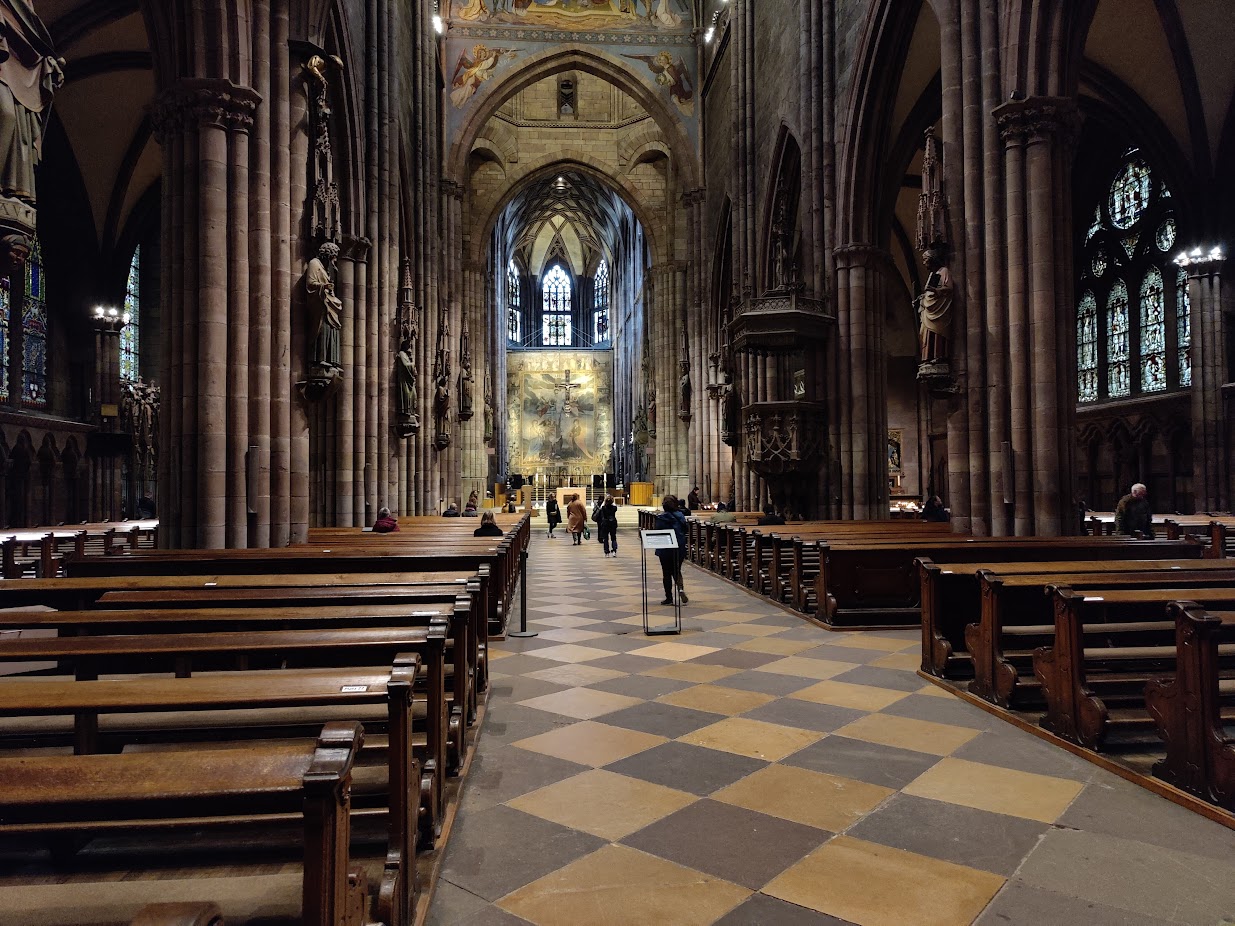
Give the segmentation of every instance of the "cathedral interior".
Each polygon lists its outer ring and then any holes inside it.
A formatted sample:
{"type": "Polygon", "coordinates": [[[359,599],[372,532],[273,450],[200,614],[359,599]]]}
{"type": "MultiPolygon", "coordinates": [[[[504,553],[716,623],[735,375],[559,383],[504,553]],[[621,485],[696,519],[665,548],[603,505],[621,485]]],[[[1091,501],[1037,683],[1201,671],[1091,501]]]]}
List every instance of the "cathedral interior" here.
{"type": "Polygon", "coordinates": [[[976,926],[1231,924],[1235,908],[1235,279],[1224,272],[1235,231],[1235,4],[1207,0],[0,0],[0,926],[292,924],[323,926],[588,926],[631,921],[689,926],[976,926]],[[193,905],[145,914],[153,884],[193,905]],[[663,544],[643,559],[636,523],[663,544]]]}

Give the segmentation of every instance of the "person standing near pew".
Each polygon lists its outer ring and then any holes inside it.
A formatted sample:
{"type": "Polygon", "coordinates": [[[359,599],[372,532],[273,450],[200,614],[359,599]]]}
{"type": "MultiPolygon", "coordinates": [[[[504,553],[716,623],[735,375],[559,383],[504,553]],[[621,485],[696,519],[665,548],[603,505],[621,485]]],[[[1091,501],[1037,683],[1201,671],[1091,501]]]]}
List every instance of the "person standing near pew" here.
{"type": "Polygon", "coordinates": [[[397,532],[400,530],[397,519],[392,516],[391,510],[387,507],[383,506],[378,510],[378,517],[373,526],[372,530],[376,533],[382,533],[397,532]]]}
{"type": "Polygon", "coordinates": [[[1131,486],[1130,492],[1119,501],[1115,514],[1115,530],[1117,534],[1130,535],[1139,531],[1146,539],[1153,539],[1154,535],[1152,525],[1153,515],[1151,506],[1147,498],[1147,488],[1144,484],[1138,483],[1131,486]]]}
{"type": "Polygon", "coordinates": [[[663,512],[656,517],[655,530],[674,530],[678,544],[677,549],[658,549],[654,552],[660,561],[665,598],[660,604],[665,605],[673,605],[673,589],[676,585],[682,604],[690,603],[685,591],[681,571],[681,565],[685,555],[686,543],[686,518],[679,509],[677,497],[668,494],[662,501],[663,512]]]}
{"type": "Polygon", "coordinates": [[[586,527],[587,517],[587,511],[585,505],[580,499],[578,494],[573,494],[568,498],[567,517],[568,529],[574,540],[574,545],[580,545],[582,541],[582,536],[586,527]]]}
{"type": "Polygon", "coordinates": [[[548,539],[554,539],[554,529],[560,524],[562,520],[560,508],[556,495],[552,495],[547,499],[545,508],[546,514],[548,531],[547,533],[548,539]]]}

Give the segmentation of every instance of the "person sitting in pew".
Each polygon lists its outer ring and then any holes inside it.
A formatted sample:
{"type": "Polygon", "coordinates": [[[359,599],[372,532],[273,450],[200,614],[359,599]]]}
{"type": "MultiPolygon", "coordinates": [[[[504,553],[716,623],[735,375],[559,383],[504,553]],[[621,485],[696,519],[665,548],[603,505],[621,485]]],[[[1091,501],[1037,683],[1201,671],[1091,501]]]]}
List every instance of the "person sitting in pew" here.
{"type": "Polygon", "coordinates": [[[481,524],[472,534],[476,537],[488,536],[499,537],[504,536],[504,532],[496,523],[494,514],[490,511],[486,511],[481,516],[481,524]]]}
{"type": "Polygon", "coordinates": [[[467,501],[464,511],[464,516],[469,517],[477,516],[478,512],[478,494],[476,490],[472,490],[467,501]]]}
{"type": "Polygon", "coordinates": [[[1149,540],[1154,537],[1152,525],[1153,515],[1151,506],[1147,498],[1147,488],[1144,484],[1138,483],[1131,486],[1130,492],[1119,501],[1115,514],[1115,530],[1117,534],[1130,535],[1138,531],[1149,540]]]}
{"type": "Polygon", "coordinates": [[[762,518],[761,516],[756,523],[760,526],[770,526],[783,525],[786,523],[784,518],[777,512],[776,508],[771,502],[764,506],[762,518]]]}
{"type": "Polygon", "coordinates": [[[380,533],[398,532],[400,530],[398,522],[396,518],[392,516],[391,510],[387,507],[383,506],[378,510],[378,517],[373,526],[373,532],[380,533]]]}
{"type": "Polygon", "coordinates": [[[936,495],[932,495],[927,501],[922,512],[921,520],[931,522],[946,522],[950,520],[950,513],[944,505],[940,496],[936,495]]]}
{"type": "Polygon", "coordinates": [[[452,501],[442,515],[444,517],[452,517],[456,518],[461,516],[457,505],[452,501]]]}

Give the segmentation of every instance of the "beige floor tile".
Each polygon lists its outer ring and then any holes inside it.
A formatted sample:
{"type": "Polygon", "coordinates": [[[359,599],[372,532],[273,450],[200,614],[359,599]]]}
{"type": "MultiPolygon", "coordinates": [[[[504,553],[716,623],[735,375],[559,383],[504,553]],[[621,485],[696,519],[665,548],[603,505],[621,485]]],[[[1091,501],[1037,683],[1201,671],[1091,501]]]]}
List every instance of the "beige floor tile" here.
{"type": "Polygon", "coordinates": [[[878,711],[908,696],[908,692],[862,685],[825,680],[800,691],[793,693],[791,697],[801,700],[867,711],[878,711]]]}
{"type": "Polygon", "coordinates": [[[498,647],[502,644],[498,643],[491,647],[490,648],[488,654],[489,661],[494,661],[514,655],[512,652],[503,650],[498,647]]]}
{"type": "Polygon", "coordinates": [[[895,792],[887,788],[838,776],[782,765],[771,765],[711,795],[713,799],[773,816],[835,832],[842,832],[869,813],[895,792]]]}
{"type": "Polygon", "coordinates": [[[790,657],[758,667],[757,671],[824,680],[856,668],[853,663],[796,656],[790,657]]]}
{"type": "Polygon", "coordinates": [[[773,696],[761,693],[702,684],[663,696],[657,701],[682,707],[732,716],[746,712],[774,700],[773,696]]]}
{"type": "Polygon", "coordinates": [[[718,647],[712,647],[672,642],[664,642],[629,651],[628,655],[639,656],[677,662],[683,662],[719,651],[718,647]]]}
{"type": "Polygon", "coordinates": [[[824,734],[792,727],[739,717],[731,717],[678,738],[682,742],[774,762],[778,761],[821,739],[824,734]]]}
{"type": "Polygon", "coordinates": [[[518,702],[522,705],[583,720],[587,720],[643,703],[640,699],[582,687],[576,687],[518,702]]]}
{"type": "Polygon", "coordinates": [[[824,642],[830,645],[873,650],[884,650],[890,652],[898,652],[906,649],[911,646],[920,646],[919,642],[882,636],[877,631],[851,634],[830,636],[824,642]]]}
{"type": "Polygon", "coordinates": [[[916,671],[922,664],[920,652],[916,650],[912,653],[893,653],[870,662],[869,664],[876,667],[916,671]]]}
{"type": "Polygon", "coordinates": [[[540,926],[628,926],[632,923],[669,924],[676,926],[705,926],[714,922],[751,895],[749,890],[719,879],[624,846],[610,845],[503,897],[497,906],[540,926]]]}
{"type": "Polygon", "coordinates": [[[1003,885],[1005,879],[994,874],[839,835],[765,886],[763,892],[786,901],[864,926],[958,926],[972,922],[1003,885]]]}
{"type": "Polygon", "coordinates": [[[525,677],[556,684],[575,686],[592,685],[627,675],[620,671],[601,668],[585,664],[571,664],[567,663],[529,673],[525,677]]]}
{"type": "Polygon", "coordinates": [[[710,628],[716,632],[754,637],[769,636],[783,632],[786,628],[760,624],[736,623],[726,626],[710,628]]]}
{"type": "Polygon", "coordinates": [[[604,633],[588,630],[581,627],[563,627],[549,630],[543,630],[539,632],[541,639],[555,641],[563,643],[579,643],[589,640],[602,638],[609,635],[604,633]]]}
{"type": "MultiPolygon", "coordinates": [[[[637,614],[631,616],[618,619],[612,621],[613,623],[617,623],[641,627],[643,622],[642,614],[637,614]]],[[[652,623],[652,613],[649,613],[649,622],[652,623]]]]}
{"type": "Polygon", "coordinates": [[[602,770],[595,769],[519,797],[506,803],[514,808],[571,828],[583,831],[610,841],[616,841],[697,801],[696,796],[670,788],[602,770]]]}
{"type": "Polygon", "coordinates": [[[903,789],[905,793],[983,810],[1052,824],[1066,809],[1082,788],[1082,783],[1049,776],[1008,769],[952,758],[945,758],[903,789]]]}
{"type": "Polygon", "coordinates": [[[644,671],[639,674],[701,684],[709,683],[738,673],[740,670],[730,667],[699,664],[673,664],[644,671]]]}
{"type": "Polygon", "coordinates": [[[576,644],[565,643],[554,646],[537,649],[529,654],[539,658],[568,663],[579,663],[601,658],[612,656],[612,651],[576,644]]]}
{"type": "Polygon", "coordinates": [[[557,616],[535,617],[529,618],[535,623],[548,626],[560,628],[566,628],[581,627],[591,624],[598,623],[594,618],[568,615],[557,616]]]}
{"type": "Polygon", "coordinates": [[[512,745],[534,752],[585,765],[599,767],[644,751],[667,741],[664,737],[614,727],[592,721],[584,721],[516,742],[512,745]]]}
{"type": "Polygon", "coordinates": [[[945,757],[975,737],[980,735],[980,731],[943,724],[882,714],[871,714],[833,732],[839,735],[874,743],[902,748],[945,757]]]}
{"type": "MultiPolygon", "coordinates": [[[[746,623],[757,620],[767,614],[744,612],[716,607],[710,611],[702,611],[698,614],[692,613],[692,616],[705,620],[721,622],[728,624],[735,624],[746,623]]],[[[697,604],[691,607],[699,607],[697,604]]]]}
{"type": "Polygon", "coordinates": [[[958,697],[954,693],[939,685],[928,683],[916,692],[916,694],[947,699],[953,699],[958,697]]]}
{"type": "Polygon", "coordinates": [[[816,644],[808,642],[770,638],[756,638],[733,645],[733,649],[743,650],[788,657],[808,649],[813,649],[816,644]]]}

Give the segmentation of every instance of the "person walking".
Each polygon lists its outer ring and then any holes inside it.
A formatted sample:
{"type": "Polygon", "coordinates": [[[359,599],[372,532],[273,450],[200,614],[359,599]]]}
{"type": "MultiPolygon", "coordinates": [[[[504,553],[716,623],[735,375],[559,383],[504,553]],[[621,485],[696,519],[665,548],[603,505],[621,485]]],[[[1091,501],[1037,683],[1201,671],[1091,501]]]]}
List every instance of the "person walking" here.
{"type": "Polygon", "coordinates": [[[561,523],[562,519],[560,508],[556,495],[550,495],[546,502],[546,514],[548,531],[547,534],[548,539],[555,539],[554,532],[555,528],[561,523]]]}
{"type": "Polygon", "coordinates": [[[599,509],[597,516],[599,539],[603,546],[606,558],[611,554],[616,558],[618,546],[616,534],[617,530],[617,508],[611,495],[606,495],[599,509]]]}
{"type": "Polygon", "coordinates": [[[654,552],[660,561],[665,597],[661,605],[673,605],[673,590],[676,585],[682,604],[690,603],[684,589],[681,568],[686,546],[686,519],[678,507],[678,499],[672,495],[666,495],[662,502],[663,511],[656,517],[655,530],[674,530],[678,545],[677,549],[658,549],[654,552]]]}
{"type": "Polygon", "coordinates": [[[574,540],[574,545],[580,545],[587,521],[587,511],[585,505],[580,499],[578,494],[572,494],[569,498],[566,512],[568,529],[574,540]]]}
{"type": "Polygon", "coordinates": [[[1147,488],[1144,484],[1138,483],[1131,486],[1130,493],[1122,498],[1118,503],[1115,514],[1115,533],[1129,536],[1139,531],[1146,539],[1154,539],[1152,524],[1153,519],[1152,508],[1147,498],[1147,488]]]}

